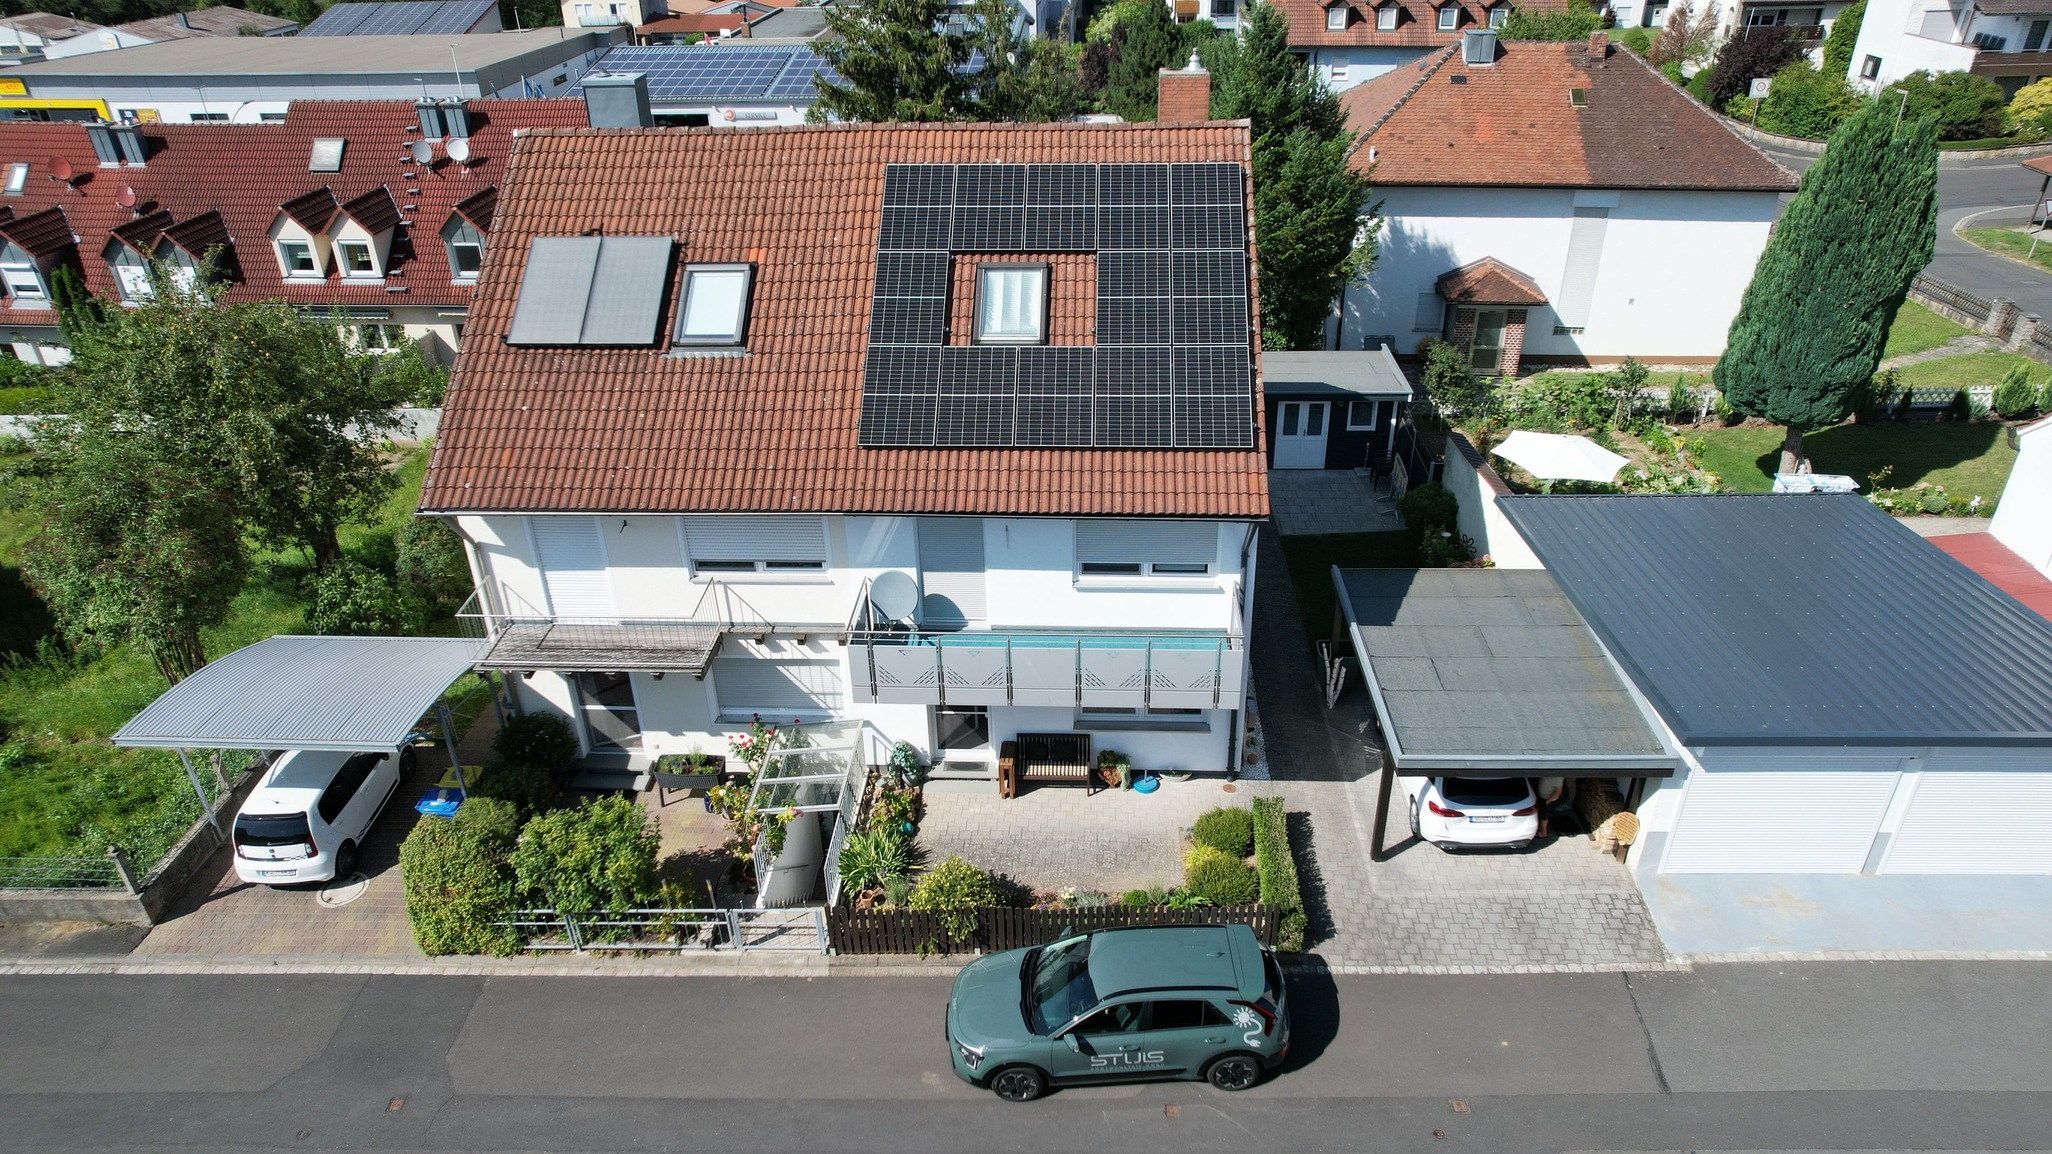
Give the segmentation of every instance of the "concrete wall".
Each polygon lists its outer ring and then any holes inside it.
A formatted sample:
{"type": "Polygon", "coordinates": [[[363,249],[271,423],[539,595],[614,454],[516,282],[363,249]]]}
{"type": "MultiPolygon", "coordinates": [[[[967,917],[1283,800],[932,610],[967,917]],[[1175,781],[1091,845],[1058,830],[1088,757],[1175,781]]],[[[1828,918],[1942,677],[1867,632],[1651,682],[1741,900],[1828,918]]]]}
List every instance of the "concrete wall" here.
{"type": "Polygon", "coordinates": [[[2045,574],[2052,578],[2052,417],[2020,430],[2018,455],[1990,524],[1990,532],[1996,539],[2045,574]]]}
{"type": "Polygon", "coordinates": [[[1478,259],[1492,256],[1533,278],[1552,301],[1560,300],[1576,206],[1609,208],[1589,313],[1578,334],[1555,333],[1561,320],[1551,305],[1530,309],[1523,351],[1524,361],[1607,362],[1631,355],[1647,361],[1706,360],[1721,354],[1727,331],[1774,220],[1778,194],[1759,193],[1380,187],[1385,223],[1377,266],[1365,284],[1347,291],[1340,320],[1338,348],[1356,348],[1363,336],[1394,335],[1399,352],[1411,352],[1422,338],[1440,336],[1440,329],[1417,330],[1418,295],[1432,292],[1439,275],[1478,259]]]}
{"type": "Polygon", "coordinates": [[[1458,530],[1472,541],[1479,555],[1487,555],[1499,568],[1536,569],[1544,567],[1495,502],[1498,496],[1508,494],[1508,489],[1479,452],[1458,433],[1449,433],[1442,482],[1458,501],[1458,530]]]}

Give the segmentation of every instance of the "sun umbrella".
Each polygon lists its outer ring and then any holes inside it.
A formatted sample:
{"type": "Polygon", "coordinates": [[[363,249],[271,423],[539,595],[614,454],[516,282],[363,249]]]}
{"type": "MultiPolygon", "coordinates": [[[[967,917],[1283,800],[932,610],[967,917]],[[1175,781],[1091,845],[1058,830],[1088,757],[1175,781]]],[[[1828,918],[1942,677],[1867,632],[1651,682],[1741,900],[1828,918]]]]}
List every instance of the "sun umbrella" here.
{"type": "Polygon", "coordinates": [[[1582,436],[1516,431],[1494,448],[1493,453],[1523,468],[1535,478],[1543,480],[1576,480],[1610,482],[1629,459],[1604,448],[1582,436]]]}

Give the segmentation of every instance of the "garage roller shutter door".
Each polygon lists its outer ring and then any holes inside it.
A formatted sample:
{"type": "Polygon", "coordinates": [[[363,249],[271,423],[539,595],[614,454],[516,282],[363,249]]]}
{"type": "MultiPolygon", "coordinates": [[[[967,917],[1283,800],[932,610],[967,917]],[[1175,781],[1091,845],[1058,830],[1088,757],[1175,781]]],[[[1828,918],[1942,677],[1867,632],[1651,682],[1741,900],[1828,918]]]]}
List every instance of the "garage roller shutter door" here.
{"type": "Polygon", "coordinates": [[[1894,836],[1881,870],[1888,873],[1954,873],[2033,874],[2052,873],[2052,763],[2019,750],[1945,754],[1926,761],[1898,832],[1894,836]]]}
{"type": "Polygon", "coordinates": [[[1660,869],[1670,873],[1859,873],[1864,866],[1899,776],[1900,758],[1816,758],[1792,757],[1749,759],[1745,767],[1693,772],[1687,782],[1679,816],[1660,869]]]}
{"type": "Polygon", "coordinates": [[[780,721],[779,714],[832,713],[842,708],[844,696],[839,664],[832,661],[767,659],[750,657],[718,657],[710,665],[721,716],[746,718],[747,714],[761,712],[771,722],[780,721]]]}

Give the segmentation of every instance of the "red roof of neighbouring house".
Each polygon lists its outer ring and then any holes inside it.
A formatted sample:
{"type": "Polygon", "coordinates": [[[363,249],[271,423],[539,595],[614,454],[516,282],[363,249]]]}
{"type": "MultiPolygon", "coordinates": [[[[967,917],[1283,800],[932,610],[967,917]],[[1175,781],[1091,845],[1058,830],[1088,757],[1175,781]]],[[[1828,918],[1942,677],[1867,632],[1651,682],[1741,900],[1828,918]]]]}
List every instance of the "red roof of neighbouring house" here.
{"type": "MultiPolygon", "coordinates": [[[[494,238],[445,406],[421,501],[427,511],[854,512],[1260,518],[1269,510],[1260,440],[1238,449],[876,448],[857,444],[886,164],[1251,163],[1246,123],[1191,124],[849,125],[728,131],[700,129],[537,131],[519,141],[497,204],[494,238]],[[517,347],[505,343],[534,237],[591,235],[675,237],[687,262],[750,262],[755,268],[744,355],[680,356],[659,348],[517,347]]],[[[658,331],[667,333],[677,307],[671,288],[658,331]]]]}
{"type": "Polygon", "coordinates": [[[2052,621],[2052,580],[1989,534],[1985,532],[1931,537],[1931,543],[2040,615],[2052,621]]]}
{"type": "MultiPolygon", "coordinates": [[[[115,235],[133,247],[153,228],[198,258],[211,244],[230,244],[234,276],[227,299],[276,299],[307,306],[464,305],[473,286],[453,281],[439,232],[459,204],[487,205],[518,129],[584,124],[584,105],[576,100],[469,101],[471,160],[460,166],[439,153],[429,166],[415,165],[405,147],[421,137],[411,102],[294,102],[282,124],[142,126],[150,152],[144,166],[101,167],[82,124],[0,122],[0,166],[26,162],[30,171],[21,196],[6,198],[11,234],[50,251],[62,250],[78,235],[77,258],[87,286],[101,296],[118,297],[119,286],[101,254],[115,235]],[[396,226],[391,273],[384,281],[344,283],[335,268],[324,281],[284,280],[267,233],[286,208],[310,228],[326,228],[345,210],[374,231],[396,226]],[[339,172],[308,171],[314,140],[346,139],[339,172]],[[76,174],[69,184],[51,178],[50,161],[64,159],[76,174]],[[134,190],[134,209],[117,203],[124,187],[134,190]]],[[[0,315],[19,323],[55,323],[45,301],[0,306],[0,315]]]]}
{"type": "Polygon", "coordinates": [[[1631,52],[1609,47],[1597,54],[1585,43],[1515,42],[1503,44],[1493,64],[1467,65],[1457,47],[1443,49],[1347,91],[1341,98],[1351,128],[1359,135],[1351,163],[1379,186],[1522,186],[1788,192],[1797,179],[1631,52]],[[1574,103],[1575,91],[1584,93],[1585,106],[1574,103]]]}
{"type": "Polygon", "coordinates": [[[1445,273],[1436,280],[1436,288],[1443,298],[1457,304],[1483,304],[1535,306],[1547,303],[1547,297],[1532,278],[1492,257],[1486,257],[1445,273]]]}
{"type": "MultiPolygon", "coordinates": [[[[1436,16],[1442,5],[1428,0],[1290,0],[1277,0],[1276,6],[1289,19],[1288,43],[1293,47],[1378,46],[1397,47],[1430,47],[1458,43],[1466,30],[1486,27],[1491,9],[1513,6],[1511,0],[1449,0],[1461,13],[1454,31],[1439,31],[1436,16]],[[1398,9],[1396,28],[1385,31],[1376,28],[1376,12],[1385,6],[1398,9]],[[1344,31],[1327,30],[1327,12],[1335,6],[1347,10],[1347,25],[1344,31]]],[[[1538,13],[1566,10],[1568,0],[1529,0],[1514,6],[1523,11],[1538,13]]]]}

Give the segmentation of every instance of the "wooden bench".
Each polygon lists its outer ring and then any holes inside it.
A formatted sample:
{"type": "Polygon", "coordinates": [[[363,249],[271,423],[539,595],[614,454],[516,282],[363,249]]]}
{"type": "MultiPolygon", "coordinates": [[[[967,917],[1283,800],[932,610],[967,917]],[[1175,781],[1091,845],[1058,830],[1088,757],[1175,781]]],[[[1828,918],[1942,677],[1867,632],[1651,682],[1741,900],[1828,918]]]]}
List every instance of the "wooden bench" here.
{"type": "Polygon", "coordinates": [[[1001,743],[998,767],[1000,798],[1012,798],[1018,795],[1022,783],[1045,784],[1083,784],[1087,793],[1095,793],[1099,786],[1091,756],[1089,735],[1083,734],[1022,734],[1015,739],[1001,743]]]}

